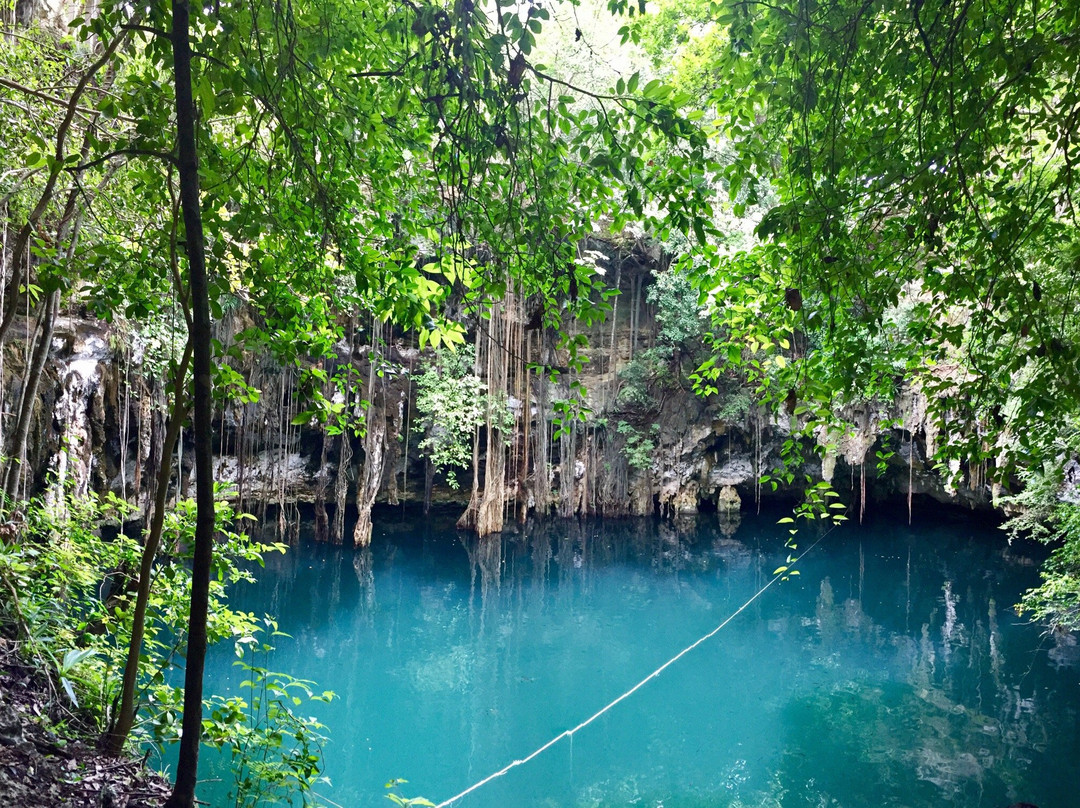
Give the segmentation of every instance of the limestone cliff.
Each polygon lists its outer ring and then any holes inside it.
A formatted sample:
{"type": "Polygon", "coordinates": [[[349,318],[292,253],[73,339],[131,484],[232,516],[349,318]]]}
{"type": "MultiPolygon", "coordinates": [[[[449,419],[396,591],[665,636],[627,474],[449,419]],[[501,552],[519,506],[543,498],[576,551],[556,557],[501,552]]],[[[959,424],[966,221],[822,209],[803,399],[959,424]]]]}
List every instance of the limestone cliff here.
{"type": "MultiPolygon", "coordinates": [[[[795,416],[762,411],[737,384],[705,399],[694,394],[688,375],[693,369],[693,356],[656,357],[658,324],[648,291],[664,264],[660,253],[637,242],[589,244],[597,271],[618,291],[607,319],[585,331],[590,343],[580,368],[565,367],[555,381],[525,364],[507,389],[514,424],[503,443],[479,443],[477,490],[486,488],[484,454],[487,446],[506,446],[501,496],[508,519],[552,510],[563,515],[674,515],[709,511],[732,512],[769,498],[797,496],[799,484],[761,485],[761,478],[777,468],[795,416]],[[583,419],[559,426],[553,402],[572,400],[575,381],[587,389],[583,419]]],[[[248,355],[234,369],[260,394],[256,400],[222,406],[216,422],[217,473],[246,508],[266,517],[269,505],[282,535],[296,535],[300,503],[316,504],[316,536],[333,541],[345,540],[344,515],[355,504],[358,487],[388,502],[468,502],[469,470],[458,472],[466,484],[457,491],[433,472],[420,447],[424,434],[416,408],[416,378],[431,355],[389,330],[372,350],[371,334],[357,328],[337,349],[336,366],[349,368],[356,385],[347,395],[324,391],[365,425],[364,436],[340,434],[298,414],[308,408],[298,372],[248,355]]],[[[102,323],[68,317],[58,322],[24,465],[30,472],[23,493],[59,492],[112,491],[147,513],[152,475],[159,462],[166,415],[165,383],[139,345],[102,323]]],[[[926,495],[938,501],[987,508],[995,495],[978,470],[955,466],[942,475],[931,461],[937,437],[922,398],[907,388],[894,402],[862,405],[842,414],[851,427],[840,434],[818,435],[818,446],[804,446],[806,476],[831,481],[856,514],[876,501],[926,495]]],[[[17,338],[4,350],[2,376],[5,413],[15,412],[28,352],[17,338]]],[[[528,327],[529,301],[523,301],[506,320],[507,335],[517,333],[536,363],[546,337],[528,327]]],[[[173,486],[182,495],[192,488],[187,434],[183,436],[173,486]]],[[[544,366],[566,365],[569,357],[548,340],[544,366]]],[[[226,344],[244,323],[220,322],[218,335],[226,344]]]]}

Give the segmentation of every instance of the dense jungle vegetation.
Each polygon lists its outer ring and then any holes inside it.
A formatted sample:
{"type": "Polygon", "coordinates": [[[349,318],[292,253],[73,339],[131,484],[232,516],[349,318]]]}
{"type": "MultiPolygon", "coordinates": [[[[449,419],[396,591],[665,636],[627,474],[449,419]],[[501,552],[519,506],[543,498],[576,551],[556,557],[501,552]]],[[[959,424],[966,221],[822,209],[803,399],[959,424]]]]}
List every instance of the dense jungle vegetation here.
{"type": "MultiPolygon", "coordinates": [[[[805,487],[805,520],[843,516],[827,483],[802,477],[808,455],[825,455],[850,428],[852,405],[920,399],[935,430],[931,450],[942,476],[991,486],[1015,533],[1030,533],[1054,546],[1042,586],[1024,599],[1024,611],[1058,629],[1080,629],[1080,493],[1076,492],[1080,388],[1080,238],[1075,197],[1080,123],[1080,2],[663,0],[654,4],[363,0],[55,4],[10,0],[0,5],[0,346],[18,406],[3,422],[2,611],[11,637],[61,683],[61,697],[90,710],[109,751],[180,740],[172,808],[194,805],[199,741],[235,750],[240,798],[250,804],[308,794],[319,778],[318,726],[300,716],[292,697],[333,698],[259,666],[275,624],[227,609],[223,592],[258,556],[284,547],[255,542],[214,484],[215,412],[263,394],[236,360],[254,354],[300,373],[293,422],[362,446],[367,470],[384,445],[367,421],[378,360],[362,370],[336,353],[358,340],[387,356],[395,334],[431,358],[425,381],[426,449],[439,472],[472,464],[472,499],[461,524],[484,535],[502,529],[515,462],[501,447],[524,426],[506,406],[513,391],[568,389],[552,406],[531,462],[575,456],[573,423],[589,418],[578,376],[589,328],[620,304],[585,246],[593,236],[658,246],[669,265],[647,292],[660,311],[661,335],[623,379],[624,400],[648,396],[648,383],[692,384],[702,397],[738,387],[752,405],[792,423],[783,462],[760,482],[805,487]],[[140,484],[153,495],[133,514],[128,492],[38,491],[24,461],[58,320],[70,314],[103,319],[142,356],[141,372],[157,382],[169,409],[155,465],[140,484]],[[204,699],[201,673],[207,643],[231,638],[252,673],[250,699],[204,699]],[[195,499],[173,489],[181,430],[195,450],[195,499]],[[223,341],[214,323],[242,308],[244,327],[223,341]],[[143,525],[137,536],[101,539],[100,523],[143,525]],[[183,657],[184,683],[167,673],[183,657]]],[[[632,469],[649,465],[653,435],[626,420],[613,430],[632,469]]],[[[367,544],[382,465],[356,481],[358,546],[367,544]]],[[[569,508],[543,477],[537,511],[569,508]]]]}

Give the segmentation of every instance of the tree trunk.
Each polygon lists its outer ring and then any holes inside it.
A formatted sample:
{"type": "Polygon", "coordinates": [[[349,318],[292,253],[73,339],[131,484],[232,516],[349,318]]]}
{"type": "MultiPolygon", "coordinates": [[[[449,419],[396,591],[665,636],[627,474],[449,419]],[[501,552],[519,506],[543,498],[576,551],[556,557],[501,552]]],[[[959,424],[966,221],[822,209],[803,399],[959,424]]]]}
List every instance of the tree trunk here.
{"type": "Polygon", "coordinates": [[[212,456],[212,385],[211,328],[208,283],[201,213],[191,69],[192,54],[189,37],[189,0],[172,0],[172,37],[176,102],[179,177],[189,275],[189,297],[192,309],[191,340],[193,351],[193,420],[197,508],[188,635],[182,732],[174,790],[166,803],[166,808],[193,808],[197,778],[198,756],[202,730],[202,706],[203,674],[207,643],[207,612],[215,523],[212,456]]]}
{"type": "Polygon", "coordinates": [[[149,597],[154,562],[163,532],[169,484],[172,476],[174,452],[186,413],[183,389],[192,353],[190,340],[177,370],[174,388],[174,401],[162,448],[162,459],[158,471],[151,525],[143,546],[131,634],[121,688],[121,703],[114,722],[104,741],[105,750],[111,755],[119,755],[133,726],[137,710],[135,699],[139,662],[145,630],[145,620],[149,597]]]}

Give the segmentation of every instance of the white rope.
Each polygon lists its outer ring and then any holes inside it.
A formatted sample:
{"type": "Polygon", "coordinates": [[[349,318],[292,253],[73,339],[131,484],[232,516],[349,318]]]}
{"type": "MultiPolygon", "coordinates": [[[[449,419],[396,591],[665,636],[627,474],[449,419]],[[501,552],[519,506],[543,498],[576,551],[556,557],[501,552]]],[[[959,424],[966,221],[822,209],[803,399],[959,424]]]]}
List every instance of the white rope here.
{"type": "MultiPolygon", "coordinates": [[[[572,738],[575,733],[587,726],[633,694],[684,656],[717,634],[776,582],[780,576],[775,575],[740,607],[715,628],[682,650],[636,684],[603,707],[591,716],[571,729],[566,730],[556,736],[524,758],[515,760],[506,766],[481,780],[454,796],[438,804],[435,808],[445,808],[488,783],[506,774],[513,769],[529,762],[565,738],[572,738]]],[[[827,531],[788,566],[793,567],[820,543],[836,526],[827,531]]]]}

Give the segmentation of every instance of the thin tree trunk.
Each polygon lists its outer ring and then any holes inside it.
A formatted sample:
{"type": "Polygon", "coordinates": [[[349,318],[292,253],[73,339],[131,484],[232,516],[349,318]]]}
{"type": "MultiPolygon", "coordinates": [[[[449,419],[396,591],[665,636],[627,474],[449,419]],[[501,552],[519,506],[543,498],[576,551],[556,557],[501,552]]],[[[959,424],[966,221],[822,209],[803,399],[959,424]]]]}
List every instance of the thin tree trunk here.
{"type": "Polygon", "coordinates": [[[486,444],[484,488],[476,519],[476,531],[480,537],[502,531],[504,525],[506,501],[506,441],[502,426],[508,391],[508,379],[511,311],[515,297],[512,292],[507,294],[502,302],[493,306],[489,326],[487,363],[488,399],[486,418],[486,444]]]}
{"type": "Polygon", "coordinates": [[[193,416],[196,477],[196,516],[182,730],[174,790],[166,803],[166,808],[193,808],[202,728],[203,675],[207,643],[207,615],[215,523],[212,456],[212,383],[211,328],[208,283],[201,212],[191,68],[192,55],[189,37],[189,0],[172,0],[172,37],[176,102],[178,165],[188,260],[190,301],[192,310],[191,339],[193,351],[193,416]]]}
{"type": "Polygon", "coordinates": [[[354,531],[353,539],[356,547],[366,547],[370,545],[372,531],[371,510],[382,479],[385,456],[385,444],[386,420],[375,412],[374,401],[369,406],[364,445],[365,455],[357,490],[358,519],[354,531]]]}
{"type": "Polygon", "coordinates": [[[113,755],[119,755],[133,726],[137,710],[135,699],[139,662],[145,630],[145,622],[154,562],[163,532],[169,485],[172,476],[174,451],[180,434],[186,411],[183,388],[192,354],[190,339],[176,374],[173,407],[165,435],[161,461],[158,471],[152,522],[143,547],[132,628],[122,683],[121,702],[114,724],[106,736],[104,743],[106,751],[113,755]]]}

